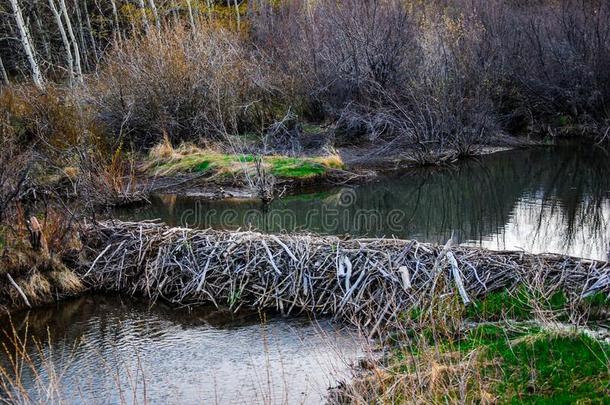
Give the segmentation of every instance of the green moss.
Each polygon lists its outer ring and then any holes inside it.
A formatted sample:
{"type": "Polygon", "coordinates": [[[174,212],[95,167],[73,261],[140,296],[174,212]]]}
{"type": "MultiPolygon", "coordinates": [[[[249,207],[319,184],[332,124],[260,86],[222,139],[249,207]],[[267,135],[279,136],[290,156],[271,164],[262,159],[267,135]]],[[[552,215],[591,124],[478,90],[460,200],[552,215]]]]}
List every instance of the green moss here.
{"type": "Polygon", "coordinates": [[[475,348],[485,348],[485,358],[499,364],[499,378],[497,368],[489,367],[482,371],[492,379],[498,378],[496,389],[502,403],[575,403],[581,401],[588,403],[607,403],[610,392],[610,375],[609,368],[610,345],[597,341],[583,334],[571,335],[561,335],[543,331],[537,328],[524,329],[518,332],[511,332],[495,325],[481,325],[470,332],[458,345],[462,351],[469,351],[475,348]]]}
{"type": "Polygon", "coordinates": [[[282,157],[272,157],[267,160],[272,166],[272,172],[275,176],[291,178],[307,178],[325,174],[326,169],[322,164],[303,159],[282,157]]]}
{"type": "Polygon", "coordinates": [[[583,299],[584,303],[592,308],[602,308],[610,306],[610,295],[606,293],[602,292],[596,293],[583,299]]]}
{"type": "Polygon", "coordinates": [[[507,318],[520,320],[532,318],[534,306],[537,305],[541,308],[546,310],[559,311],[567,307],[568,301],[566,294],[562,291],[557,291],[547,298],[530,290],[523,286],[520,286],[512,291],[506,289],[493,292],[488,294],[480,300],[475,300],[472,305],[468,306],[466,310],[466,316],[471,319],[484,320],[498,320],[507,318]]]}

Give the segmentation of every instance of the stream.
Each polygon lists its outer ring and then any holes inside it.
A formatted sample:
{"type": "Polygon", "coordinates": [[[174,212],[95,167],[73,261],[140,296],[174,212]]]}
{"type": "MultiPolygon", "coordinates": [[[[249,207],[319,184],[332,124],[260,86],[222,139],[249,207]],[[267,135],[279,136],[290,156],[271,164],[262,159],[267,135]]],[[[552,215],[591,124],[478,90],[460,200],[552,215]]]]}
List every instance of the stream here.
{"type": "MultiPolygon", "coordinates": [[[[320,404],[327,393],[327,389],[350,377],[351,366],[362,354],[362,340],[351,330],[326,320],[317,321],[303,317],[284,318],[255,312],[235,314],[204,307],[180,310],[160,304],[150,306],[131,298],[93,295],[14,315],[12,319],[0,318],[0,344],[11,347],[16,336],[27,343],[28,360],[23,367],[21,385],[33,403],[42,403],[49,395],[58,402],[73,404],[159,403],[166,404],[230,404],[253,403],[320,404]]],[[[8,356],[0,348],[0,365],[12,370],[8,356]]]]}
{"type": "MultiPolygon", "coordinates": [[[[329,387],[350,376],[350,367],[363,353],[363,342],[353,331],[324,319],[290,318],[254,313],[233,314],[208,308],[173,309],[157,303],[151,307],[134,299],[94,295],[15,315],[12,319],[0,318],[0,342],[9,347],[16,337],[28,336],[29,364],[25,365],[20,388],[38,402],[50,396],[68,403],[141,403],[145,399],[152,403],[321,403],[329,387]],[[40,388],[56,386],[50,393],[40,388]]],[[[113,215],[122,220],[161,220],[173,226],[225,229],[255,229],[265,232],[301,232],[368,237],[396,237],[444,244],[452,235],[461,244],[499,250],[516,248],[535,253],[550,252],[606,260],[610,252],[610,157],[607,151],[590,146],[570,144],[531,149],[505,151],[459,163],[449,168],[428,168],[393,174],[363,184],[320,189],[275,200],[267,208],[253,200],[205,201],[194,196],[156,195],[149,206],[114,211],[113,215]]],[[[0,349],[0,364],[6,366],[11,360],[0,349]]]]}

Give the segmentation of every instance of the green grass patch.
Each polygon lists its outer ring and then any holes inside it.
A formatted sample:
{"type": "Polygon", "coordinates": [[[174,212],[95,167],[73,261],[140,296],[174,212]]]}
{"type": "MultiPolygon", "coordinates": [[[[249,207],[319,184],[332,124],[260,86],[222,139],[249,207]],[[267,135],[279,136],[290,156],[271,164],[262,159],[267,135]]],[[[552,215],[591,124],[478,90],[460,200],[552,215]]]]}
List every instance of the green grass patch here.
{"type": "Polygon", "coordinates": [[[307,159],[283,157],[270,157],[265,160],[271,164],[272,172],[275,176],[290,178],[307,178],[322,175],[326,172],[326,168],[321,164],[307,159]]]}
{"type": "Polygon", "coordinates": [[[513,319],[521,320],[532,318],[534,309],[536,305],[541,309],[553,311],[560,311],[566,308],[568,301],[566,294],[562,291],[557,291],[547,298],[526,288],[525,286],[520,286],[511,291],[506,289],[490,293],[478,300],[474,300],[473,303],[466,308],[466,318],[478,320],[490,320],[513,319]]]}
{"type": "MultiPolygon", "coordinates": [[[[442,353],[460,353],[464,356],[476,349],[481,352],[478,365],[482,378],[490,382],[493,395],[498,398],[498,403],[511,404],[571,404],[575,403],[598,404],[610,404],[610,345],[581,334],[572,334],[548,331],[535,327],[526,327],[521,325],[514,329],[508,329],[499,325],[483,324],[467,332],[460,340],[437,342],[436,349],[428,342],[424,344],[425,350],[438,350],[442,353]]],[[[412,373],[416,371],[409,366],[409,358],[413,356],[422,356],[421,345],[415,345],[392,352],[392,363],[398,373],[412,373]]],[[[427,342],[427,338],[420,335],[427,342]]]]}
{"type": "Polygon", "coordinates": [[[540,403],[569,404],[584,401],[588,403],[609,403],[610,377],[608,366],[609,346],[583,335],[559,335],[541,331],[534,331],[509,341],[506,337],[495,336],[496,340],[486,331],[484,337],[487,347],[487,357],[500,360],[501,375],[497,390],[503,403],[540,403]]]}
{"type": "Polygon", "coordinates": [[[610,345],[593,339],[583,334],[562,334],[531,328],[515,331],[508,330],[496,325],[482,325],[469,332],[465,338],[453,346],[465,353],[475,349],[483,349],[485,358],[496,365],[483,367],[483,376],[496,381],[494,394],[499,397],[499,403],[519,404],[524,403],[549,404],[593,403],[605,404],[609,403],[610,385],[610,371],[609,367],[610,345]]]}
{"type": "MultiPolygon", "coordinates": [[[[182,173],[202,173],[208,171],[212,174],[225,173],[239,174],[246,170],[253,172],[257,157],[250,154],[223,154],[211,151],[199,150],[182,155],[175,152],[171,158],[161,159],[151,158],[148,164],[148,171],[155,175],[172,175],[182,173]]],[[[329,168],[340,168],[343,164],[338,156],[330,156],[311,158],[301,158],[278,156],[267,156],[262,158],[264,164],[273,175],[283,178],[292,178],[301,179],[324,175],[329,168]]]]}
{"type": "Polygon", "coordinates": [[[583,299],[583,303],[593,308],[605,308],[610,306],[610,295],[603,292],[599,292],[594,294],[583,299]]]}

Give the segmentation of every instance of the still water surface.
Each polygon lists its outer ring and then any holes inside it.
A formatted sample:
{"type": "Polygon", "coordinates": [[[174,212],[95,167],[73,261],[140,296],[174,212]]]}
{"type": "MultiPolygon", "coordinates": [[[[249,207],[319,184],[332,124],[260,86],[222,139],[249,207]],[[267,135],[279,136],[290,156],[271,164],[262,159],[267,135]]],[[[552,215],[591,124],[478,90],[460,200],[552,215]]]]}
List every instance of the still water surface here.
{"type": "MultiPolygon", "coordinates": [[[[48,387],[56,385],[59,392],[51,391],[52,403],[90,403],[101,404],[134,403],[156,403],[163,404],[320,403],[326,394],[327,388],[337,384],[337,380],[349,377],[349,364],[355,362],[361,354],[360,340],[351,331],[325,321],[316,322],[305,318],[284,318],[273,316],[263,320],[258,313],[234,315],[205,308],[188,311],[156,305],[151,308],[137,301],[115,297],[91,296],[65,302],[55,306],[13,316],[12,322],[21,337],[28,335],[28,349],[33,367],[25,365],[22,381],[34,403],[46,402],[48,387]],[[42,343],[36,347],[34,338],[42,343]]],[[[8,318],[0,318],[0,343],[12,348],[9,338],[13,336],[8,318]]],[[[0,347],[0,364],[7,366],[7,357],[0,347]]]]}
{"type": "Polygon", "coordinates": [[[573,144],[546,148],[507,151],[460,163],[453,168],[416,170],[356,186],[338,187],[333,190],[286,197],[275,201],[263,210],[259,202],[252,200],[205,201],[197,198],[170,195],[153,198],[153,204],[140,209],[116,212],[120,218],[129,220],[160,219],[171,225],[221,229],[254,228],[266,232],[302,231],[315,233],[375,237],[396,237],[444,244],[454,231],[459,243],[493,249],[521,249],[535,253],[552,252],[605,260],[610,249],[610,156],[606,150],[589,146],[573,144]]]}

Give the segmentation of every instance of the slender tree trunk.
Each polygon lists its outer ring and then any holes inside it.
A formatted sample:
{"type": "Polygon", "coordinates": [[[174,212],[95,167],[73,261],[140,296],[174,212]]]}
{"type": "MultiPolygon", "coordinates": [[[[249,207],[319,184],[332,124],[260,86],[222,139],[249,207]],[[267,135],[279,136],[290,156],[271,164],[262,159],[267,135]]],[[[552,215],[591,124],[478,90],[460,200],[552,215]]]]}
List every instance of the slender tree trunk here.
{"type": "Polygon", "coordinates": [[[115,0],[110,0],[111,2],[113,15],[116,29],[119,41],[122,41],[121,30],[118,16],[118,12],[115,0]]]}
{"type": "Polygon", "coordinates": [[[85,19],[89,36],[95,59],[96,65],[99,63],[99,58],[97,44],[94,36],[89,14],[86,0],[83,5],[85,14],[85,19]]]}
{"type": "Polygon", "coordinates": [[[43,28],[43,27],[40,16],[37,12],[34,12],[34,17],[38,31],[41,33],[40,36],[42,40],[44,52],[45,56],[47,60],[51,60],[52,58],[52,54],[51,54],[49,42],[48,35],[43,28]]]}
{"type": "Polygon", "coordinates": [[[144,1],[145,0],[138,0],[139,5],[141,10],[142,17],[142,21],[145,31],[148,31],[149,27],[149,23],[148,18],[146,12],[146,7],[144,1]]]}
{"type": "Polygon", "coordinates": [[[72,86],[74,82],[74,64],[73,57],[70,44],[65,30],[61,19],[61,15],[57,8],[55,4],[55,0],[48,0],[49,5],[52,12],[55,18],[65,50],[67,66],[70,82],[70,86],[72,86]]]}
{"type": "Polygon", "coordinates": [[[212,17],[212,4],[211,0],[206,0],[206,3],[208,11],[208,18],[211,23],[212,17]]]}
{"type": "Polygon", "coordinates": [[[195,29],[195,25],[192,7],[191,0],[186,0],[187,8],[188,8],[189,18],[190,23],[192,31],[196,30],[195,29]]]}
{"type": "Polygon", "coordinates": [[[234,0],[234,5],[236,14],[237,24],[237,28],[239,32],[241,28],[241,20],[239,8],[238,1],[236,0],[234,0]]]}
{"type": "Polygon", "coordinates": [[[78,27],[78,32],[79,36],[78,36],[80,47],[82,54],[84,64],[86,67],[90,67],[88,60],[88,53],[89,55],[87,44],[85,40],[83,24],[79,4],[79,0],[74,0],[74,8],[76,15],[76,19],[78,27]]]}
{"type": "Polygon", "coordinates": [[[10,82],[8,76],[1,57],[0,55],[0,74],[4,83],[7,84],[11,83],[10,82]]]}
{"type": "Polygon", "coordinates": [[[74,55],[75,67],[78,81],[82,82],[82,69],[81,65],[80,52],[76,38],[73,31],[71,23],[64,0],[59,0],[61,9],[65,20],[67,31],[72,42],[74,55]]]}
{"type": "Polygon", "coordinates": [[[31,68],[33,82],[37,87],[42,88],[44,87],[44,83],[42,75],[35,56],[35,51],[31,42],[30,36],[24,21],[20,7],[17,0],[10,0],[14,15],[20,34],[22,44],[31,68]]]}
{"type": "Polygon", "coordinates": [[[152,10],[153,15],[155,19],[157,29],[160,33],[161,29],[161,23],[159,17],[158,11],[155,3],[154,0],[149,0],[149,4],[152,10]]]}

